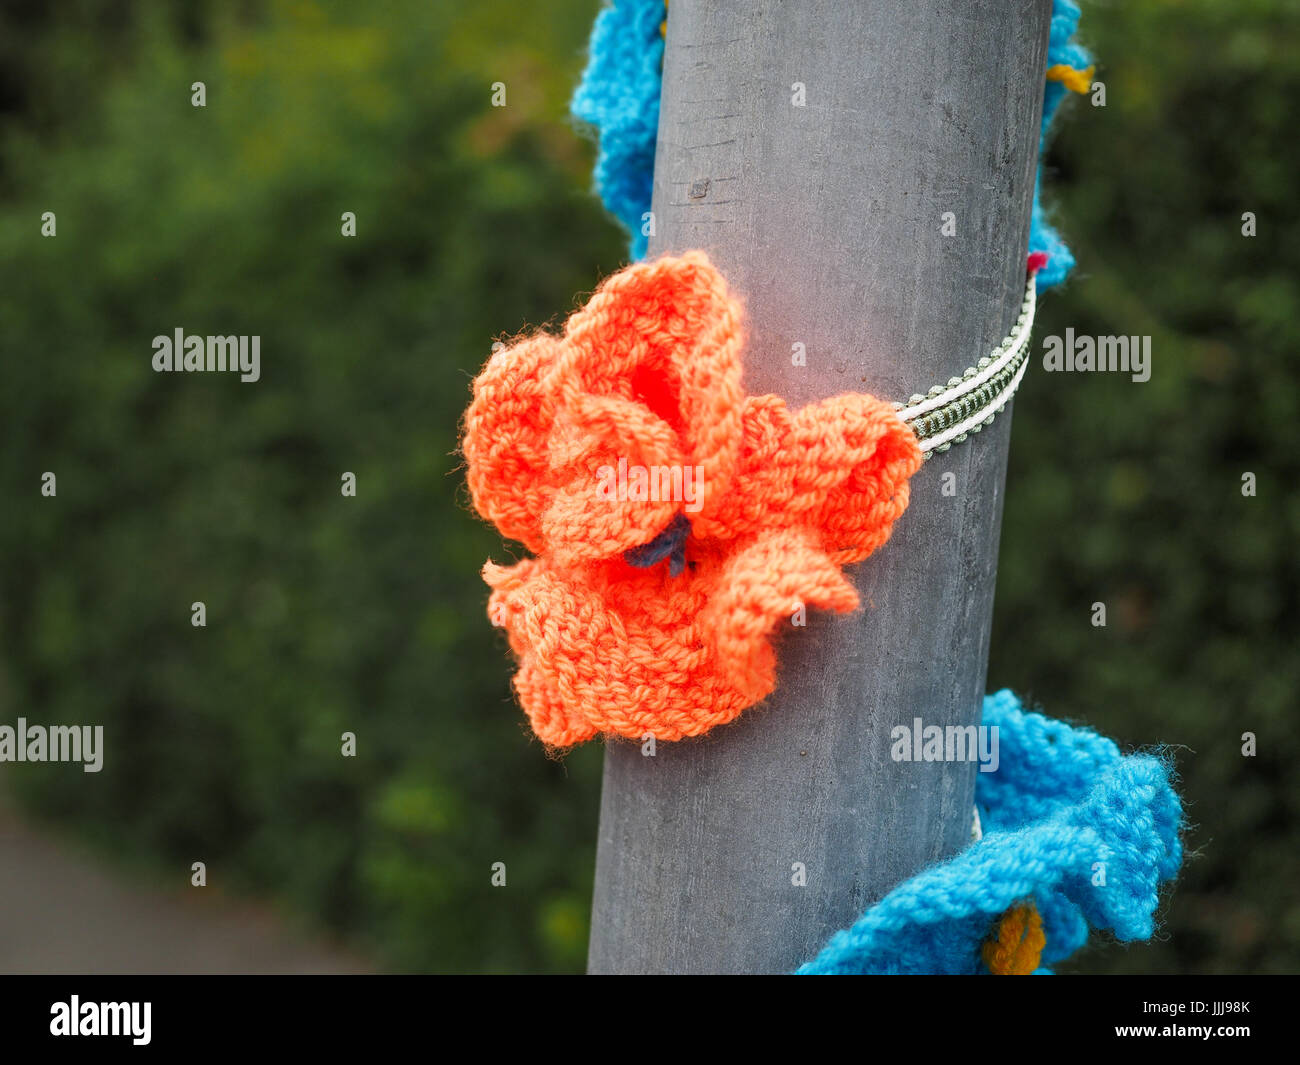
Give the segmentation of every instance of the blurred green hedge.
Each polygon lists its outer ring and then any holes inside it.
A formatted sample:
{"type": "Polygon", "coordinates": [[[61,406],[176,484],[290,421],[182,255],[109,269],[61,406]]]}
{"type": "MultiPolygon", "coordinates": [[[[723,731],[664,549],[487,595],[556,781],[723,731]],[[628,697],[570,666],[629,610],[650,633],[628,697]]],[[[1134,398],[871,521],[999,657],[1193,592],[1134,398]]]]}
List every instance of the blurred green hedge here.
{"type": "Polygon", "coordinates": [[[989,678],[990,687],[1015,686],[1058,716],[1075,716],[1127,744],[1171,745],[1193,830],[1188,861],[1164,913],[1166,926],[1154,944],[1126,949],[1093,945],[1069,968],[1079,971],[1274,972],[1300,970],[1300,852],[1296,834],[1300,800],[1299,652],[1300,532],[1300,220],[1294,204],[1300,146],[1291,132],[1300,86],[1300,10],[1294,4],[1191,2],[1084,6],[1084,33],[1100,61],[1097,78],[1106,84],[1106,107],[1075,99],[1049,155],[1051,200],[1081,266],[1062,294],[1045,297],[1036,334],[1151,335],[1152,379],[1136,384],[1123,374],[1028,374],[1016,407],[989,678]],[[1107,603],[1107,628],[1091,626],[1091,603],[1107,603]],[[1242,757],[1242,733],[1257,733],[1258,755],[1242,757]],[[1242,497],[1242,474],[1257,474],[1257,496],[1242,497]],[[1244,211],[1256,215],[1257,236],[1242,236],[1244,211]]]}
{"type": "Polygon", "coordinates": [[[98,776],[34,766],[11,776],[33,807],[184,886],[192,860],[207,861],[210,885],[269,894],[358,939],[395,967],[547,970],[582,966],[594,844],[599,751],[548,762],[511,700],[504,644],[486,623],[480,565],[503,549],[494,532],[468,513],[455,449],[470,380],[499,334],[561,313],[618,261],[622,241],[588,196],[589,153],[562,118],[592,4],[544,11],[407,2],[368,8],[346,3],[259,6],[252,17],[217,4],[195,25],[143,4],[137,18],[118,24],[89,4],[82,23],[51,19],[29,31],[41,52],[28,58],[33,100],[58,83],[58,115],[19,108],[4,124],[0,255],[13,265],[0,294],[8,379],[0,395],[6,516],[0,526],[3,717],[106,725],[106,768],[98,776]],[[260,334],[263,378],[152,373],[151,338],[180,326],[190,333],[260,334]],[[512,891],[493,890],[488,879],[492,862],[505,861],[512,891]],[[57,238],[38,236],[44,210],[57,212],[57,238]],[[190,627],[191,602],[207,604],[207,628],[190,627]],[[358,757],[340,757],[342,732],[357,733],[358,757]],[[39,478],[57,473],[57,499],[40,498],[39,478]],[[507,84],[507,107],[490,107],[492,82],[507,84]],[[207,108],[192,108],[190,85],[206,82],[207,108]],[[341,236],[342,212],[356,212],[357,237],[341,236]],[[356,498],[340,494],[345,470],[357,475],[356,498]]]}
{"type": "MultiPolygon", "coordinates": [[[[33,766],[9,775],[29,808],[179,887],[202,859],[215,887],[270,896],[404,969],[575,970],[583,965],[599,780],[599,748],[547,761],[510,698],[504,645],[484,620],[479,565],[505,549],[467,510],[454,448],[470,379],[499,335],[560,317],[622,259],[623,241],[588,194],[590,151],[563,118],[595,0],[538,5],[323,2],[123,5],[85,0],[52,13],[38,3],[7,5],[0,29],[0,254],[13,265],[0,292],[7,381],[0,391],[5,508],[0,527],[0,718],[106,725],[107,763],[99,776],[33,766]],[[262,335],[262,380],[151,373],[151,338],[180,326],[189,332],[262,335]],[[489,886],[494,861],[505,861],[512,891],[489,886]],[[58,238],[39,238],[41,212],[57,212],[58,238]],[[339,757],[341,732],[358,734],[358,758],[339,757]],[[190,602],[207,603],[207,628],[190,627],[190,602]],[[57,499],[38,495],[45,470],[58,473],[57,499]],[[209,106],[191,107],[190,84],[205,81],[209,106]],[[357,237],[340,236],[341,212],[357,213],[357,237]],[[494,81],[506,83],[508,107],[488,106],[494,81]],[[342,472],[358,475],[356,499],[340,496],[342,472]]],[[[1130,743],[1177,745],[1197,848],[1167,914],[1167,940],[1129,951],[1090,947],[1076,970],[1294,970],[1300,957],[1295,750],[1298,477],[1296,153],[1287,101],[1297,99],[1296,18],[1277,5],[1196,3],[1090,8],[1084,23],[1109,91],[1104,110],[1076,100],[1050,161],[1062,226],[1082,262],[1078,280],[1044,302],[1041,332],[1152,334],[1155,373],[1141,386],[1114,375],[1029,375],[1017,406],[990,677],[1130,743]],[[1244,730],[1260,734],[1258,758],[1239,756],[1244,730]],[[1258,214],[1259,236],[1240,237],[1240,213],[1258,214]],[[1109,603],[1108,628],[1088,622],[1095,600],[1109,603]],[[1259,497],[1241,498],[1245,470],[1259,475],[1259,497]]]]}

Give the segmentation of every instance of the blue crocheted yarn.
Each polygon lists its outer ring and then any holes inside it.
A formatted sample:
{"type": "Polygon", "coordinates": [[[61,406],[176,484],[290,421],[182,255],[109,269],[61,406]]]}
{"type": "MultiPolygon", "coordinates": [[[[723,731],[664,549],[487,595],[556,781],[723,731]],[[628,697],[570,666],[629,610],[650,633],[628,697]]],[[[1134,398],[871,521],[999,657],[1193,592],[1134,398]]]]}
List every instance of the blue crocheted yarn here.
{"type": "Polygon", "coordinates": [[[1122,756],[1114,743],[1086,728],[1074,728],[1023,708],[1010,691],[985,698],[983,724],[999,728],[1000,764],[996,772],[978,775],[976,795],[985,835],[951,860],[927,869],[895,888],[848,929],[835,934],[817,957],[799,969],[799,974],[978,974],[985,971],[979,951],[996,918],[1015,903],[1031,897],[1042,918],[1046,941],[1042,963],[1062,961],[1085,943],[1090,928],[1111,930],[1120,941],[1151,937],[1160,885],[1174,877],[1181,864],[1181,804],[1170,783],[1170,768],[1162,759],[1144,754],[1122,756]]]}
{"type": "MultiPolygon", "coordinates": [[[[594,127],[600,139],[594,177],[597,190],[607,208],[631,233],[630,255],[635,260],[645,257],[648,239],[642,231],[642,219],[651,208],[654,158],[661,90],[663,43],[660,28],[666,14],[665,0],[615,0],[597,16],[589,45],[588,63],[570,104],[573,117],[594,127]]],[[[1041,200],[1041,162],[1033,200],[1029,253],[1046,252],[1049,262],[1036,276],[1039,292],[1062,282],[1074,266],[1074,257],[1048,221],[1041,200]]],[[[1081,13],[1074,0],[1054,0],[1047,61],[1047,66],[1061,64],[1084,69],[1091,62],[1088,52],[1072,41],[1081,13]]],[[[1060,83],[1048,81],[1045,86],[1039,153],[1045,148],[1052,122],[1067,91],[1060,83]]]]}
{"type": "MultiPolygon", "coordinates": [[[[1046,81],[1040,137],[1040,161],[1035,183],[1028,253],[1042,252],[1048,256],[1047,263],[1036,275],[1037,288],[1041,291],[1061,283],[1075,266],[1073,254],[1047,220],[1041,200],[1042,174],[1041,158],[1047,147],[1050,130],[1061,103],[1069,91],[1060,82],[1046,81]]],[[[1080,45],[1072,41],[1080,19],[1080,10],[1074,0],[1054,0],[1046,66],[1064,65],[1077,69],[1085,69],[1093,63],[1090,54],[1080,45]]]]}
{"type": "Polygon", "coordinates": [[[631,232],[631,258],[644,258],[648,239],[642,232],[643,215],[651,209],[653,170],[659,114],[664,41],[659,29],[666,16],[665,0],[616,0],[597,15],[589,45],[588,63],[570,104],[572,116],[596,128],[600,139],[594,174],[596,188],[608,210],[631,232]]]}

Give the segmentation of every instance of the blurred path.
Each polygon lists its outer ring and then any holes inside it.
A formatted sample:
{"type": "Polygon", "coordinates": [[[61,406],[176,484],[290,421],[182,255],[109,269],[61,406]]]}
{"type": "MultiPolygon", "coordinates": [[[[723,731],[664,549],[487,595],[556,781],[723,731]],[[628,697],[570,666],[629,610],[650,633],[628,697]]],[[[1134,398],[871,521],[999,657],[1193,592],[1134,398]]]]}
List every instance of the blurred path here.
{"type": "Polygon", "coordinates": [[[295,934],[266,909],[222,897],[208,888],[164,892],[145,889],[68,844],[50,838],[24,823],[13,809],[0,801],[0,974],[39,974],[358,973],[374,971],[373,966],[337,947],[311,941],[295,934]]]}

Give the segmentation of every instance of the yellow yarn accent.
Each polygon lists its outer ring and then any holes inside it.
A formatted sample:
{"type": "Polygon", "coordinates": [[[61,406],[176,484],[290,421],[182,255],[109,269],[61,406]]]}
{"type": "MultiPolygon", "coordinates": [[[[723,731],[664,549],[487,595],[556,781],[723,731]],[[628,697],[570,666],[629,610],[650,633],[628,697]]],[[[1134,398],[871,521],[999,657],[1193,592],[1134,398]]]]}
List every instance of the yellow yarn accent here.
{"type": "Polygon", "coordinates": [[[1031,901],[1011,907],[999,918],[994,935],[982,945],[982,957],[992,975],[1030,975],[1038,968],[1045,941],[1041,917],[1031,901]]]}
{"type": "MultiPolygon", "coordinates": [[[[666,29],[667,23],[666,16],[664,20],[661,24],[660,28],[661,36],[666,37],[666,29]]],[[[665,12],[667,9],[669,0],[665,0],[665,12]]]]}
{"type": "Polygon", "coordinates": [[[1076,69],[1064,64],[1057,64],[1046,69],[1046,80],[1061,82],[1067,89],[1081,94],[1086,93],[1091,89],[1091,82],[1095,67],[1091,66],[1083,70],[1076,69]]]}

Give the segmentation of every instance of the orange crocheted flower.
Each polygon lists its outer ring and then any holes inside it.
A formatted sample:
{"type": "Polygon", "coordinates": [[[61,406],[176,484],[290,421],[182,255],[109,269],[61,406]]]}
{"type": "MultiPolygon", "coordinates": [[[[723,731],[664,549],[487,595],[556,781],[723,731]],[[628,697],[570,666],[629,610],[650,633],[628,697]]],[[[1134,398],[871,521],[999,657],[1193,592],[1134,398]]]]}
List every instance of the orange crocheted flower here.
{"type": "Polygon", "coordinates": [[[603,733],[672,740],[703,733],[764,698],[776,685],[772,630],[804,604],[843,612],[857,608],[859,598],[839,567],[864,558],[884,542],[907,503],[907,482],[922,461],[916,438],[889,404],[865,395],[843,395],[791,412],[778,396],[745,397],[741,384],[742,316],[721,275],[700,252],[631,266],[608,279],[558,336],[538,333],[495,354],[475,382],[463,440],[472,503],[506,537],[520,541],[535,555],[510,567],[485,565],[491,619],[505,628],[520,663],[514,687],[537,735],[549,745],[569,746],[603,733]]]}

